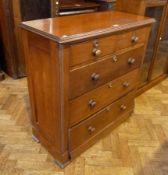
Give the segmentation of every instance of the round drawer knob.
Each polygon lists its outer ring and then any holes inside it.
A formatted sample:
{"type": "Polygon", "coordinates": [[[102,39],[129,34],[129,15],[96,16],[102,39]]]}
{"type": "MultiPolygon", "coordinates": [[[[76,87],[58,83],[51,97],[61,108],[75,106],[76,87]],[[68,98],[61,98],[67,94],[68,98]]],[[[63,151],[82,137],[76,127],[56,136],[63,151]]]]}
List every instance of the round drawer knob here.
{"type": "Polygon", "coordinates": [[[94,108],[96,105],[96,101],[94,100],[90,100],[89,102],[89,106],[90,108],[94,108]]]}
{"type": "Polygon", "coordinates": [[[96,130],[94,127],[90,126],[89,128],[88,126],[88,131],[90,135],[94,133],[96,130]]]}
{"type": "Polygon", "coordinates": [[[135,36],[134,35],[131,39],[132,43],[138,43],[139,39],[139,37],[135,36]]]}
{"type": "Polygon", "coordinates": [[[128,82],[124,82],[123,85],[123,87],[128,88],[129,87],[129,83],[128,82]]]}
{"type": "Polygon", "coordinates": [[[100,79],[100,75],[96,73],[94,73],[91,75],[91,79],[94,81],[96,81],[100,79]]]}
{"type": "Polygon", "coordinates": [[[113,62],[115,62],[115,64],[118,60],[116,55],[115,54],[112,58],[113,62]]]}
{"type": "Polygon", "coordinates": [[[128,64],[133,65],[134,64],[136,60],[133,58],[129,58],[128,60],[128,64]]]}
{"type": "Polygon", "coordinates": [[[93,47],[96,48],[99,46],[99,41],[97,39],[93,41],[93,47]]]}
{"type": "Polygon", "coordinates": [[[121,105],[120,108],[123,112],[124,111],[128,108],[124,105],[121,105]]]}
{"type": "Polygon", "coordinates": [[[96,56],[100,56],[101,54],[102,53],[100,49],[94,48],[93,51],[93,55],[96,56]]]}

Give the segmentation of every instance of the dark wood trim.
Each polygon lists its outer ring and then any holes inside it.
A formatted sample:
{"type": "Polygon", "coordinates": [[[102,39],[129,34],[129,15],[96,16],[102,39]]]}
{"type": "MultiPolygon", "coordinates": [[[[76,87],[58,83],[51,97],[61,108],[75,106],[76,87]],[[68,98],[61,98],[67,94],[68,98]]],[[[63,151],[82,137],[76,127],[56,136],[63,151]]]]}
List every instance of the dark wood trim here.
{"type": "Polygon", "coordinates": [[[162,75],[152,81],[148,82],[150,83],[143,84],[145,85],[141,87],[137,90],[136,95],[137,96],[139,96],[140,95],[154,86],[155,86],[159,83],[167,78],[168,76],[167,74],[163,74],[165,75],[162,75]]]}
{"type": "MultiPolygon", "coordinates": [[[[152,80],[152,75],[153,69],[157,60],[157,53],[159,48],[160,40],[161,39],[159,39],[162,34],[165,23],[168,16],[167,17],[168,13],[168,2],[167,0],[167,4],[164,8],[164,10],[161,21],[163,22],[160,24],[160,28],[158,34],[156,43],[154,49],[155,50],[153,56],[152,61],[149,72],[148,77],[148,79],[146,83],[140,87],[139,88],[137,91],[136,95],[138,96],[145,92],[147,90],[151,88],[156,85],[162,81],[166,78],[167,78],[168,75],[167,74],[163,74],[160,76],[152,80]]],[[[164,66],[166,67],[165,68],[167,67],[167,71],[168,69],[168,64],[164,66]]],[[[167,72],[168,74],[168,71],[167,72]]]]}
{"type": "MultiPolygon", "coordinates": [[[[88,32],[84,32],[80,34],[75,34],[67,36],[58,36],[52,33],[52,34],[49,32],[45,32],[39,29],[38,27],[36,28],[32,27],[34,26],[34,22],[32,21],[24,23],[26,22],[22,22],[20,26],[24,29],[27,30],[42,36],[57,42],[61,44],[65,44],[75,42],[80,40],[84,40],[86,39],[104,35],[110,34],[136,28],[151,24],[155,22],[155,20],[151,18],[147,18],[145,17],[139,16],[139,19],[144,19],[146,20],[142,22],[141,20],[128,23],[128,24],[116,26],[110,26],[103,29],[99,29],[92,31],[88,32]]],[[[59,22],[60,19],[56,18],[50,19],[38,20],[39,23],[43,24],[47,23],[48,25],[50,22],[49,20],[53,21],[51,22],[52,24],[55,22],[59,22]]],[[[81,19],[90,17],[87,15],[89,14],[84,14],[76,16],[76,18],[81,18],[81,19]]],[[[118,12],[110,12],[111,13],[111,17],[116,14],[120,15],[122,13],[118,12]]],[[[126,13],[126,15],[127,15],[134,18],[136,16],[131,14],[126,13]]],[[[98,18],[99,14],[99,12],[97,13],[92,14],[95,15],[95,18],[98,18]]],[[[102,12],[102,14],[104,13],[104,16],[106,16],[106,13],[110,14],[107,12],[102,12]]],[[[61,17],[59,18],[63,18],[65,17],[61,17]]],[[[69,19],[71,20],[70,17],[69,19]]]]}
{"type": "Polygon", "coordinates": [[[13,14],[12,3],[11,1],[7,0],[2,0],[0,3],[0,7],[1,11],[0,18],[1,23],[0,25],[2,33],[2,38],[4,47],[8,47],[8,49],[3,49],[6,51],[4,52],[6,67],[5,65],[4,69],[8,74],[14,78],[16,78],[18,73],[17,70],[17,50],[15,42],[16,42],[14,32],[13,33],[14,27],[14,23],[12,15],[13,14]]]}
{"type": "Polygon", "coordinates": [[[168,7],[166,6],[164,6],[163,13],[161,19],[161,21],[158,33],[157,34],[157,39],[155,43],[154,50],[152,58],[152,60],[148,75],[148,81],[151,81],[152,79],[152,75],[155,64],[157,60],[157,55],[159,48],[160,41],[160,37],[162,34],[163,30],[166,20],[166,12],[168,7]]]}
{"type": "Polygon", "coordinates": [[[0,81],[4,80],[5,79],[5,75],[0,69],[0,81]]]}
{"type": "MultiPolygon", "coordinates": [[[[161,34],[162,36],[164,26],[167,18],[168,10],[168,1],[166,0],[130,0],[128,5],[127,0],[117,0],[117,9],[121,11],[127,12],[140,15],[145,15],[146,8],[151,7],[163,7],[163,10],[161,18],[159,21],[160,22],[159,27],[159,28],[156,33],[157,36],[155,41],[153,49],[154,51],[151,59],[150,68],[149,66],[147,81],[142,85],[143,84],[139,84],[137,94],[140,94],[146,90],[147,90],[158,83],[166,77],[168,76],[164,74],[163,74],[155,79],[152,80],[152,75],[157,59],[157,55],[159,48],[160,40],[161,34]]],[[[168,65],[165,65],[165,70],[167,67],[167,71],[165,72],[168,72],[168,65]]]]}
{"type": "Polygon", "coordinates": [[[146,3],[146,7],[150,7],[161,6],[165,6],[167,2],[166,0],[162,1],[164,0],[157,0],[155,1],[150,1],[146,3]]]}

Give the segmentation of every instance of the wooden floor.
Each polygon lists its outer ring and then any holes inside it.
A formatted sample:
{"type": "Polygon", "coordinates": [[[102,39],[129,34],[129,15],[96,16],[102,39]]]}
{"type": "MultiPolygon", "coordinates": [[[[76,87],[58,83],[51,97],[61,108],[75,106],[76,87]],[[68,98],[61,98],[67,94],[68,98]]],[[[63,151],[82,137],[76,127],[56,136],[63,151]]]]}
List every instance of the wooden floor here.
{"type": "Polygon", "coordinates": [[[148,91],[136,99],[136,108],[134,113],[130,119],[113,131],[106,137],[100,141],[84,153],[63,170],[62,170],[55,164],[53,159],[41,145],[32,141],[31,136],[31,129],[29,120],[30,114],[30,109],[27,88],[26,79],[14,80],[7,78],[6,80],[0,83],[0,175],[168,175],[168,80],[166,80],[154,88],[148,91]]]}

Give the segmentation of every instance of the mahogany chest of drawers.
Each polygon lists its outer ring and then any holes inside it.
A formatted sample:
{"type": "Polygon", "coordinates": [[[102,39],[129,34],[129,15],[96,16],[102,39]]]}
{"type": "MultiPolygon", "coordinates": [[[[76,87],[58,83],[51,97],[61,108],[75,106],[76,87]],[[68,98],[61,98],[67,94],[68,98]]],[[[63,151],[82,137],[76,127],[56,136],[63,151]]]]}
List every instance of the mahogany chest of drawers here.
{"type": "Polygon", "coordinates": [[[54,157],[59,165],[63,167],[86,149],[119,124],[130,116],[134,108],[134,93],[138,83],[139,73],[143,59],[147,43],[151,25],[154,21],[153,19],[120,12],[101,12],[97,13],[40,20],[25,22],[21,24],[28,79],[29,91],[32,109],[32,122],[33,134],[47,149],[54,157]]]}

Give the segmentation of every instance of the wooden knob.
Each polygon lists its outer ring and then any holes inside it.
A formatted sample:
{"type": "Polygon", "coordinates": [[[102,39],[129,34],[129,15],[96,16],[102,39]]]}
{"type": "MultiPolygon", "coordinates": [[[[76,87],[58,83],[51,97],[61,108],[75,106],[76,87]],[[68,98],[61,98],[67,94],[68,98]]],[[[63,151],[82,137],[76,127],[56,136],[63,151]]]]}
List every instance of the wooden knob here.
{"type": "Polygon", "coordinates": [[[89,102],[89,106],[90,108],[94,108],[96,105],[96,101],[94,100],[90,100],[89,102]]]}
{"type": "Polygon", "coordinates": [[[101,54],[101,50],[96,48],[94,48],[93,51],[93,55],[96,56],[100,56],[101,54]]]}
{"type": "Polygon", "coordinates": [[[129,83],[128,82],[124,82],[123,85],[123,87],[128,88],[129,87],[129,83]]]}
{"type": "Polygon", "coordinates": [[[108,88],[112,88],[113,86],[114,85],[110,82],[108,85],[108,88]]]}
{"type": "Polygon", "coordinates": [[[89,134],[93,134],[94,133],[96,129],[94,127],[90,126],[89,125],[88,130],[89,134]]]}
{"type": "Polygon", "coordinates": [[[113,62],[117,62],[118,60],[116,55],[115,54],[112,58],[113,62]]]}
{"type": "Polygon", "coordinates": [[[99,41],[97,39],[93,41],[93,47],[96,48],[99,46],[99,41]]]}
{"type": "Polygon", "coordinates": [[[135,36],[134,35],[131,39],[132,43],[138,43],[139,39],[139,37],[135,36]]]}
{"type": "Polygon", "coordinates": [[[134,64],[136,60],[133,58],[129,58],[128,60],[128,64],[133,65],[134,64]]]}
{"type": "Polygon", "coordinates": [[[120,108],[123,112],[124,111],[128,108],[124,105],[121,105],[120,108]]]}
{"type": "Polygon", "coordinates": [[[91,79],[94,81],[96,81],[100,79],[100,75],[96,73],[94,73],[91,75],[91,79]]]}

